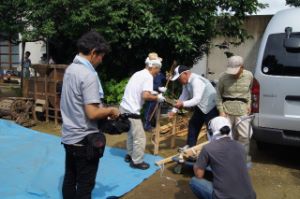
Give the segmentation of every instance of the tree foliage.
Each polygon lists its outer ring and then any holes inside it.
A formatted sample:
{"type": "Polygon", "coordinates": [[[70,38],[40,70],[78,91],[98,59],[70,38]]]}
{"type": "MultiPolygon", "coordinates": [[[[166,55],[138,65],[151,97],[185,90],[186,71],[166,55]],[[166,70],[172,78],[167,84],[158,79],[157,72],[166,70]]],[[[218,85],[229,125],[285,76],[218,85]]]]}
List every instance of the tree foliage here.
{"type": "Polygon", "coordinates": [[[203,54],[208,52],[212,38],[220,35],[225,37],[231,42],[238,44],[245,41],[249,36],[242,26],[246,15],[254,13],[263,5],[256,0],[164,0],[147,1],[143,0],[53,0],[49,1],[39,0],[12,0],[18,2],[26,2],[26,21],[31,22],[32,28],[25,31],[18,31],[25,34],[27,38],[34,38],[38,37],[47,38],[50,46],[50,52],[57,63],[69,63],[76,52],[75,45],[77,39],[84,33],[92,29],[99,31],[110,43],[112,47],[112,51],[105,60],[103,69],[106,71],[107,77],[121,78],[143,67],[145,56],[151,51],[155,51],[164,58],[164,65],[167,66],[175,59],[179,62],[190,66],[195,59],[203,54]]]}
{"type": "Polygon", "coordinates": [[[105,96],[105,102],[108,104],[120,104],[121,101],[125,90],[125,88],[127,84],[129,79],[127,78],[117,82],[116,80],[112,79],[104,84],[105,96]]]}
{"type": "Polygon", "coordinates": [[[286,4],[289,5],[297,7],[300,7],[300,0],[286,0],[286,4]]]}
{"type": "Polygon", "coordinates": [[[28,28],[29,24],[27,20],[25,19],[27,15],[28,8],[26,3],[23,1],[18,0],[14,0],[6,1],[2,0],[0,4],[0,39],[8,40],[14,43],[18,43],[18,33],[24,33],[27,28],[28,28]]]}

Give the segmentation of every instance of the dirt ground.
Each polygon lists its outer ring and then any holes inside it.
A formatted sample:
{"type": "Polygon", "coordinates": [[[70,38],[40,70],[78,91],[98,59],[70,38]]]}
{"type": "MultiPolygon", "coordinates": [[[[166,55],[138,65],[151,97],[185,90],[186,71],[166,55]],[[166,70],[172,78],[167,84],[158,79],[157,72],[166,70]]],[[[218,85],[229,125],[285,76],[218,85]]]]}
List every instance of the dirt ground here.
{"type": "MultiPolygon", "coordinates": [[[[251,151],[253,166],[250,170],[250,174],[254,188],[257,194],[257,199],[300,199],[300,148],[283,147],[281,146],[267,145],[265,150],[258,150],[254,141],[253,140],[251,147],[251,151]]],[[[183,169],[183,174],[174,174],[173,169],[176,163],[170,163],[164,167],[166,167],[164,171],[159,170],[155,174],[135,188],[135,189],[123,196],[122,199],[191,199],[196,198],[191,191],[188,185],[190,180],[193,175],[192,169],[188,167],[183,169]]],[[[60,136],[60,127],[55,127],[53,123],[40,123],[32,129],[39,130],[39,131],[60,136]]],[[[126,133],[118,136],[113,136],[107,135],[107,142],[109,146],[121,148],[125,148],[126,138],[126,133]]],[[[176,149],[170,149],[167,142],[161,146],[161,147],[159,156],[166,157],[176,153],[176,149]]],[[[147,133],[147,142],[146,153],[153,153],[153,146],[150,141],[151,133],[147,133]]],[[[178,138],[176,142],[177,146],[183,146],[185,142],[184,138],[178,138]]]]}

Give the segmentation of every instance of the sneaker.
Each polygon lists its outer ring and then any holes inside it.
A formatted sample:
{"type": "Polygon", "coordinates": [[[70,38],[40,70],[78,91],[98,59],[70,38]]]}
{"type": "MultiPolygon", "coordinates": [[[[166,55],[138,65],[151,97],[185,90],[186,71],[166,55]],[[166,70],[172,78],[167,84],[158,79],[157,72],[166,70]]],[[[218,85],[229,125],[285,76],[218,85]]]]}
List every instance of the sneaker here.
{"type": "Polygon", "coordinates": [[[127,154],[124,159],[124,161],[128,163],[132,161],[132,160],[131,156],[127,154]]]}
{"type": "Polygon", "coordinates": [[[148,163],[144,162],[138,164],[134,164],[131,160],[130,165],[133,169],[134,168],[144,170],[148,169],[150,166],[148,163]]]}

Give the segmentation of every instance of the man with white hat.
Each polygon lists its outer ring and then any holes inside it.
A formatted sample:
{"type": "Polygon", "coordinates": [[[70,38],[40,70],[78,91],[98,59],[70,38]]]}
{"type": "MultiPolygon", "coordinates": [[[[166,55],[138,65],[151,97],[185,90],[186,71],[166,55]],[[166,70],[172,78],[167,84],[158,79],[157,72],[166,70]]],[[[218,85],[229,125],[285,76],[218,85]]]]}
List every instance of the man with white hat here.
{"type": "Polygon", "coordinates": [[[124,95],[121,102],[120,107],[120,113],[129,113],[131,118],[129,118],[131,123],[131,127],[128,133],[127,146],[127,151],[128,153],[125,158],[125,161],[130,163],[131,167],[144,170],[149,168],[149,164],[143,160],[146,143],[146,137],[141,118],[140,112],[145,101],[155,101],[162,102],[166,100],[162,94],[157,94],[153,92],[153,77],[157,75],[160,71],[162,64],[162,59],[155,53],[149,53],[148,57],[146,58],[145,63],[146,67],[142,70],[135,73],[130,79],[125,89],[124,95]]]}
{"type": "Polygon", "coordinates": [[[244,148],[241,144],[232,139],[230,135],[231,131],[231,125],[228,118],[220,116],[211,120],[208,128],[211,141],[203,147],[194,166],[194,171],[195,175],[190,182],[190,186],[194,194],[201,199],[210,199],[215,198],[220,199],[224,198],[237,199],[255,199],[256,195],[253,189],[247,169],[244,148]],[[204,179],[205,169],[210,165],[213,176],[213,182],[204,179]]]}
{"type": "Polygon", "coordinates": [[[182,92],[173,109],[169,114],[169,117],[172,118],[176,113],[179,110],[177,109],[194,107],[194,112],[189,122],[188,131],[187,146],[191,147],[196,145],[199,133],[204,123],[207,125],[210,120],[215,117],[219,115],[216,106],[216,91],[209,80],[201,76],[191,72],[188,67],[181,65],[175,68],[173,76],[171,80],[173,81],[177,80],[183,85],[182,92]]]}
{"type": "Polygon", "coordinates": [[[244,65],[243,58],[239,56],[231,56],[228,60],[228,64],[226,72],[222,74],[219,80],[217,88],[217,107],[219,111],[221,116],[228,117],[231,121],[234,127],[238,122],[239,124],[236,129],[233,133],[233,137],[242,144],[244,145],[246,151],[248,163],[251,159],[249,155],[249,138],[252,133],[252,129],[250,123],[251,119],[244,120],[243,118],[251,113],[251,91],[253,79],[253,76],[251,72],[244,69],[244,65]]]}
{"type": "Polygon", "coordinates": [[[231,123],[228,118],[220,116],[216,117],[209,122],[207,130],[208,131],[207,135],[208,137],[208,141],[214,141],[224,137],[229,136],[232,140],[232,133],[231,129],[232,129],[231,123]],[[225,126],[228,126],[230,130],[231,131],[227,134],[223,135],[220,130],[221,129],[225,126]]]}

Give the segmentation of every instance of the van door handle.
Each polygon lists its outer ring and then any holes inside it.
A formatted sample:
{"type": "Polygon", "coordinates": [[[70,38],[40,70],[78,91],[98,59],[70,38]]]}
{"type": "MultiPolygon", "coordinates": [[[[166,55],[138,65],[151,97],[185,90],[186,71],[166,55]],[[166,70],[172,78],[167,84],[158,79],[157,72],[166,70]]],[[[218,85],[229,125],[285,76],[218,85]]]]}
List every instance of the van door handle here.
{"type": "Polygon", "coordinates": [[[287,96],[286,95],[285,100],[296,101],[300,101],[300,96],[287,96]]]}

